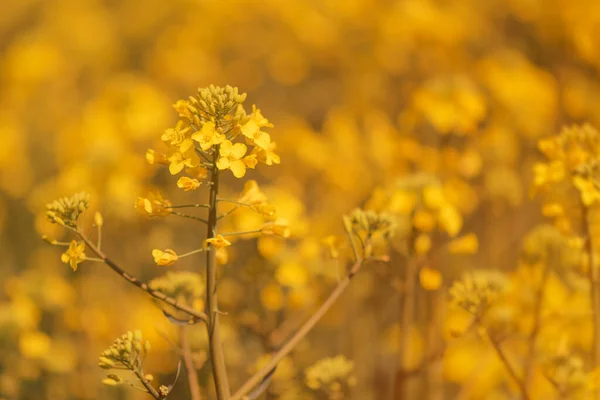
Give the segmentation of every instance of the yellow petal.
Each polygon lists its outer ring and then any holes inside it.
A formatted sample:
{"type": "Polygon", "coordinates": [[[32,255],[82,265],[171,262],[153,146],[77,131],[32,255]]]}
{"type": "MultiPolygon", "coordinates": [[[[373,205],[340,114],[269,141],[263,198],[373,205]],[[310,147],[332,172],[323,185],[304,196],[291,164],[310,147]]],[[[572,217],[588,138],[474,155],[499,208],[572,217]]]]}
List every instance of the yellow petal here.
{"type": "Polygon", "coordinates": [[[246,166],[243,161],[239,160],[238,160],[231,162],[230,169],[236,178],[240,178],[244,176],[246,172],[246,166]]]}
{"type": "Polygon", "coordinates": [[[229,169],[231,165],[231,161],[227,158],[225,157],[220,157],[217,161],[216,165],[219,170],[222,170],[229,169]]]}
{"type": "Polygon", "coordinates": [[[251,119],[245,124],[240,127],[240,129],[243,135],[247,137],[252,139],[257,131],[259,130],[259,127],[255,120],[251,119]]]}
{"type": "Polygon", "coordinates": [[[229,157],[231,153],[233,145],[231,141],[227,140],[224,140],[220,145],[219,149],[221,157],[229,157]]]}
{"type": "Polygon", "coordinates": [[[245,144],[241,143],[236,143],[231,149],[231,154],[230,152],[231,157],[237,160],[237,159],[241,159],[245,154],[247,150],[247,148],[245,144]]]}

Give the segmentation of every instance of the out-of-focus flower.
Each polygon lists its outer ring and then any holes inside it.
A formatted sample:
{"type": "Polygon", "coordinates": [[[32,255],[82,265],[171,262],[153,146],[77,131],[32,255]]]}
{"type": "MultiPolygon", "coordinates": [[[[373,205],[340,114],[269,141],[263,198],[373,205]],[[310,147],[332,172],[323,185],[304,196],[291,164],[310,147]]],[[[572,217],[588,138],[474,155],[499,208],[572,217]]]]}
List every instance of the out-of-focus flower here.
{"type": "Polygon", "coordinates": [[[166,216],[170,215],[172,210],[169,208],[173,205],[169,200],[165,199],[158,193],[150,193],[147,198],[138,197],[135,202],[135,208],[142,213],[150,217],[166,216]]]}
{"type": "Polygon", "coordinates": [[[286,218],[280,218],[272,222],[269,222],[263,225],[260,229],[261,233],[265,235],[273,235],[282,237],[287,238],[291,235],[291,230],[288,222],[286,218]]]}

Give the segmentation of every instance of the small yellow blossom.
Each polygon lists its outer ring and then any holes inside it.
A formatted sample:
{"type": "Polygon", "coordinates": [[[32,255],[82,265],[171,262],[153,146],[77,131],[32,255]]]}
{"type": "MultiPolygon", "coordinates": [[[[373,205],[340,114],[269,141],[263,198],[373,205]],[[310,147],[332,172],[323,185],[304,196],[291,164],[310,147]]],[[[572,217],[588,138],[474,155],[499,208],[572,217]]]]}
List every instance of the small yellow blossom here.
{"type": "Polygon", "coordinates": [[[422,209],[416,211],[413,218],[413,224],[415,228],[422,232],[431,232],[434,230],[436,223],[434,215],[430,212],[422,209]]]}
{"type": "Polygon", "coordinates": [[[200,163],[200,159],[199,158],[192,146],[184,152],[178,151],[176,152],[168,158],[169,163],[169,171],[171,175],[175,175],[182,171],[184,167],[193,168],[198,167],[200,163]]]}
{"type": "Polygon", "coordinates": [[[206,245],[211,244],[217,249],[220,249],[231,245],[231,243],[220,234],[216,234],[218,235],[214,238],[212,238],[206,239],[205,243],[206,245]]]}
{"type": "Polygon", "coordinates": [[[260,230],[262,234],[267,235],[271,235],[280,236],[286,238],[290,237],[291,231],[287,220],[283,218],[280,218],[272,222],[269,222],[262,226],[260,230]]]}
{"type": "Polygon", "coordinates": [[[84,253],[85,247],[85,243],[76,244],[78,243],[74,240],[72,240],[66,252],[62,254],[61,259],[63,263],[69,264],[74,271],[76,271],[79,263],[83,262],[86,258],[84,253]]]}
{"type": "Polygon", "coordinates": [[[238,198],[238,202],[251,205],[257,205],[267,201],[267,197],[260,189],[258,183],[254,180],[248,180],[244,185],[243,191],[238,198]]]}
{"type": "Polygon", "coordinates": [[[280,164],[280,157],[275,152],[276,146],[276,142],[271,142],[269,146],[265,149],[260,147],[255,147],[250,155],[256,155],[257,160],[267,165],[280,164]]]}
{"type": "Polygon", "coordinates": [[[22,355],[27,358],[32,359],[41,358],[49,352],[51,345],[51,339],[44,333],[40,331],[25,332],[19,339],[19,349],[22,355]]]}
{"type": "Polygon", "coordinates": [[[471,233],[455,239],[448,244],[448,249],[451,254],[475,254],[478,250],[478,239],[476,235],[471,233]]]}
{"type": "Polygon", "coordinates": [[[600,200],[600,191],[597,185],[593,182],[580,176],[576,176],[572,179],[575,186],[579,191],[581,196],[581,199],[585,206],[589,206],[596,202],[600,200]]]}
{"type": "Polygon", "coordinates": [[[153,249],[152,253],[155,263],[160,266],[169,266],[174,264],[179,258],[177,254],[173,250],[169,249],[162,251],[158,249],[153,249]]]}
{"type": "Polygon", "coordinates": [[[431,249],[432,245],[431,237],[427,234],[419,234],[415,240],[414,245],[414,249],[416,254],[418,255],[422,255],[427,253],[431,249]]]}
{"type": "Polygon", "coordinates": [[[230,169],[236,178],[240,178],[245,175],[247,166],[242,159],[246,153],[247,149],[246,145],[239,143],[234,144],[228,140],[224,140],[219,147],[220,156],[217,161],[216,165],[219,170],[223,170],[230,169]]]}
{"type": "Polygon", "coordinates": [[[215,123],[211,121],[206,121],[202,127],[201,130],[191,135],[192,139],[199,143],[202,150],[205,151],[209,149],[214,145],[217,145],[221,143],[225,140],[225,135],[217,132],[216,128],[215,123]]]}
{"type": "Polygon", "coordinates": [[[217,263],[217,264],[222,265],[228,264],[227,263],[229,259],[229,255],[228,252],[226,248],[218,248],[215,254],[217,263]]]}
{"type": "Polygon", "coordinates": [[[260,128],[265,127],[273,128],[273,126],[267,119],[263,117],[259,109],[258,110],[254,104],[250,120],[241,126],[240,125],[240,130],[244,136],[257,146],[265,150],[269,149],[271,142],[269,134],[260,130],[260,128]]]}
{"type": "Polygon", "coordinates": [[[280,285],[272,283],[267,285],[261,290],[260,295],[260,299],[262,304],[267,310],[271,311],[275,311],[280,310],[283,306],[284,301],[284,297],[280,285]]]}
{"type": "Polygon", "coordinates": [[[148,149],[146,152],[146,160],[149,164],[153,165],[155,164],[168,165],[170,164],[166,156],[166,155],[159,153],[152,149],[148,149]]]}
{"type": "Polygon", "coordinates": [[[268,217],[272,217],[276,214],[276,210],[274,206],[270,204],[265,202],[252,207],[255,211],[264,216],[268,217]]]}
{"type": "Polygon", "coordinates": [[[442,277],[441,273],[437,270],[427,267],[422,267],[419,272],[419,280],[421,285],[425,290],[432,291],[436,290],[440,288],[442,283],[442,277]]]}
{"type": "Polygon", "coordinates": [[[192,191],[197,189],[201,184],[201,182],[194,178],[184,177],[180,177],[177,182],[177,186],[187,192],[188,191],[192,191]]]}
{"type": "Polygon", "coordinates": [[[138,197],[135,202],[135,208],[139,211],[151,217],[166,216],[171,214],[171,208],[172,204],[169,200],[163,199],[159,193],[152,193],[146,198],[138,197]]]}

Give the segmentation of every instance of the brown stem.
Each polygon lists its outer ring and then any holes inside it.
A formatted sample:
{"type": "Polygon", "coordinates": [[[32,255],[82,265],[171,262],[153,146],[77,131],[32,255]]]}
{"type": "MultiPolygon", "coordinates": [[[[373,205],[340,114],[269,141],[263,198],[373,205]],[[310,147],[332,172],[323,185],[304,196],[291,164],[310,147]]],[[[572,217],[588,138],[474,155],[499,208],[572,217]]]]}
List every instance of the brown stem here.
{"type": "MultiPolygon", "coordinates": [[[[206,289],[206,296],[208,315],[208,322],[207,326],[208,330],[210,355],[213,371],[213,376],[218,400],[227,400],[231,397],[229,386],[220,332],[220,324],[219,320],[220,312],[218,308],[217,290],[216,286],[217,278],[216,248],[211,243],[207,250],[206,289]]],[[[211,174],[207,238],[213,238],[217,236],[218,206],[218,202],[219,170],[214,166],[212,167],[211,174]]],[[[218,150],[214,149],[213,164],[215,165],[219,155],[218,150]]]]}
{"type": "Polygon", "coordinates": [[[136,376],[142,384],[147,391],[154,399],[159,400],[163,399],[163,395],[162,397],[157,390],[144,378],[143,374],[136,370],[134,372],[136,376]]]}
{"type": "Polygon", "coordinates": [[[180,326],[180,338],[181,352],[186,370],[191,398],[191,400],[201,400],[201,393],[196,370],[193,363],[191,349],[189,341],[189,326],[180,326]]]}
{"type": "MultiPolygon", "coordinates": [[[[416,284],[418,265],[417,259],[413,257],[408,262],[406,266],[404,299],[403,303],[401,321],[401,331],[399,351],[401,363],[401,370],[409,370],[409,361],[408,354],[410,346],[410,336],[414,318],[414,312],[416,297],[416,284]]],[[[396,390],[397,397],[403,399],[408,399],[412,398],[411,393],[411,387],[405,379],[401,379],[396,390]]]]}
{"type": "Polygon", "coordinates": [[[150,288],[149,285],[141,281],[127,273],[111,260],[98,248],[80,231],[72,229],[85,243],[87,247],[101,259],[104,263],[130,283],[147,292],[149,295],[166,303],[181,311],[185,312],[196,319],[206,322],[208,321],[207,315],[205,313],[178,303],[176,299],[172,298],[161,292],[150,288]]]}
{"type": "Polygon", "coordinates": [[[535,352],[536,343],[541,327],[541,317],[543,301],[545,289],[550,273],[550,268],[547,262],[544,268],[539,286],[536,295],[534,307],[534,323],[528,341],[528,353],[525,361],[524,374],[524,381],[526,388],[530,389],[532,382],[535,352]]]}
{"type": "Polygon", "coordinates": [[[283,358],[289,354],[296,346],[312,329],[316,324],[326,313],[332,306],[347,287],[352,279],[364,263],[364,259],[360,259],[353,264],[348,273],[339,283],[322,305],[319,308],[281,348],[272,356],[268,363],[251,377],[232,395],[231,400],[241,400],[271,372],[283,358]]]}
{"type": "MultiPolygon", "coordinates": [[[[600,292],[598,286],[598,279],[595,262],[595,257],[589,220],[589,210],[587,206],[583,205],[583,223],[585,231],[585,239],[586,251],[588,255],[588,278],[590,286],[590,294],[592,306],[593,322],[593,332],[592,369],[598,367],[600,363],[600,292]]],[[[597,400],[600,396],[600,391],[596,390],[594,396],[597,400]]]]}
{"type": "Polygon", "coordinates": [[[488,331],[484,327],[484,331],[488,338],[492,346],[511,378],[517,386],[521,394],[523,400],[529,400],[530,398],[526,387],[524,381],[520,379],[511,363],[509,361],[499,343],[490,335],[488,331]]]}

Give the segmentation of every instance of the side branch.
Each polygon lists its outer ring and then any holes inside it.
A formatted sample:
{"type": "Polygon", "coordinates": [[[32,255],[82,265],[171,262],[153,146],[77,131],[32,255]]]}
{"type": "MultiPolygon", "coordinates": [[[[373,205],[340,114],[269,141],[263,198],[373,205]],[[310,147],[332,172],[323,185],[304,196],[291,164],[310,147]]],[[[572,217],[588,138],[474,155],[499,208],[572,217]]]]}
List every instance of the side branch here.
{"type": "Polygon", "coordinates": [[[79,231],[73,229],[78,236],[86,243],[87,247],[99,257],[104,263],[130,283],[145,291],[151,296],[168,304],[179,310],[188,314],[198,320],[200,320],[206,323],[208,319],[205,313],[184,305],[178,303],[176,299],[172,298],[161,292],[153,289],[147,284],[141,281],[127,273],[111,260],[99,249],[83,234],[79,231]]]}
{"type": "Polygon", "coordinates": [[[241,400],[271,372],[283,358],[289,354],[297,345],[312,329],[316,324],[327,312],[346,289],[352,279],[364,263],[365,259],[358,259],[350,269],[346,277],[340,281],[336,287],[325,301],[320,307],[299,329],[272,357],[266,365],[264,366],[250,378],[232,395],[231,400],[241,400]]]}

